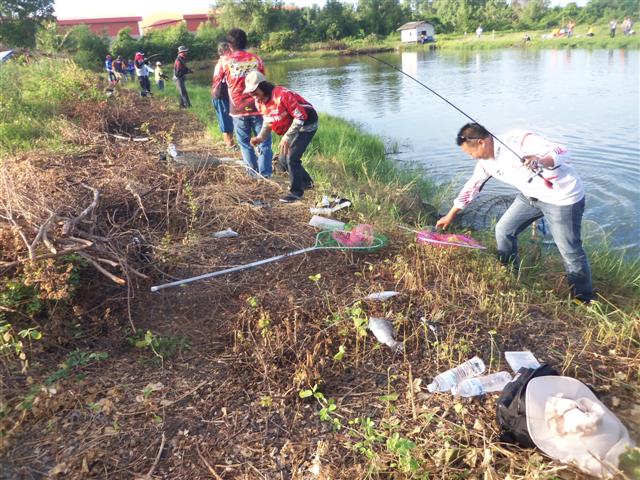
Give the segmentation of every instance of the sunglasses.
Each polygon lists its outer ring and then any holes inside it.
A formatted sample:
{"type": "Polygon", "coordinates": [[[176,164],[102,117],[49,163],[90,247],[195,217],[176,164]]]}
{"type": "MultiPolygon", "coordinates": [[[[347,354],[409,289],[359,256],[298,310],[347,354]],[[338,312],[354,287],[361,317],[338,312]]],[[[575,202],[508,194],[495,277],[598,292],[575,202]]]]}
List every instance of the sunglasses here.
{"type": "Polygon", "coordinates": [[[456,142],[458,146],[460,146],[464,143],[468,141],[474,141],[481,140],[484,138],[472,137],[467,137],[462,135],[458,135],[456,139],[456,142]]]}

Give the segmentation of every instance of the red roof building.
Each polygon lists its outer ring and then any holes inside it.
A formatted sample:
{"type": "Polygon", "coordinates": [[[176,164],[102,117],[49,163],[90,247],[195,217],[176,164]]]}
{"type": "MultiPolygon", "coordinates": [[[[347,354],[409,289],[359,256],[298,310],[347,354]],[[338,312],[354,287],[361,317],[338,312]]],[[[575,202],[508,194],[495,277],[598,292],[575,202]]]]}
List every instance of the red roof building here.
{"type": "Polygon", "coordinates": [[[204,13],[205,14],[186,14],[182,15],[182,18],[162,18],[150,24],[143,26],[144,32],[172,27],[185,23],[187,30],[191,33],[196,33],[199,25],[209,23],[214,26],[217,24],[214,18],[208,14],[204,13]]]}
{"type": "Polygon", "coordinates": [[[215,18],[207,14],[186,14],[182,16],[186,23],[187,29],[190,32],[195,33],[200,25],[203,24],[209,23],[214,26],[218,25],[215,19],[215,18]]]}
{"type": "Polygon", "coordinates": [[[105,35],[111,38],[115,38],[120,30],[127,27],[131,29],[130,35],[135,38],[141,37],[141,31],[138,23],[142,21],[142,17],[115,17],[113,18],[76,19],[58,20],[57,24],[60,29],[65,29],[80,25],[86,25],[95,33],[101,35],[105,35]]]}

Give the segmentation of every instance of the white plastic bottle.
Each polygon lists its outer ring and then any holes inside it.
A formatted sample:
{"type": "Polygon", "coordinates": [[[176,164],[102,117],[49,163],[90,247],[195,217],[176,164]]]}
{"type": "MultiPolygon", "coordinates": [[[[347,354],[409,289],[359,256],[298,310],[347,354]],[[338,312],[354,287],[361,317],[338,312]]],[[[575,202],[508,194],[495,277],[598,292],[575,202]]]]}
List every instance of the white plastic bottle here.
{"type": "Polygon", "coordinates": [[[472,397],[491,392],[497,392],[502,390],[512,379],[510,373],[504,371],[485,376],[470,378],[466,379],[451,389],[451,393],[454,395],[459,395],[465,397],[472,397]]]}
{"type": "Polygon", "coordinates": [[[476,356],[456,367],[445,372],[438,374],[434,379],[432,383],[427,386],[428,391],[432,393],[437,392],[443,392],[448,391],[463,380],[469,378],[482,374],[485,370],[485,365],[481,358],[476,356]]]}

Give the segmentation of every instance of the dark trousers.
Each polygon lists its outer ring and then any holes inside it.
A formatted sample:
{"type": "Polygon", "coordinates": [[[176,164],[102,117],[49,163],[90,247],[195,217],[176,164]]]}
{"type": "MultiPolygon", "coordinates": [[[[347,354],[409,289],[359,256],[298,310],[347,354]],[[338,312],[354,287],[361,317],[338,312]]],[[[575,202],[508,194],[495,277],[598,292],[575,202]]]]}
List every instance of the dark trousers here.
{"type": "Polygon", "coordinates": [[[150,84],[149,77],[147,76],[140,76],[139,78],[139,82],[141,89],[141,93],[144,97],[149,91],[150,93],[150,84]]]}
{"type": "Polygon", "coordinates": [[[289,173],[290,179],[290,193],[302,197],[305,189],[313,184],[313,180],[302,165],[301,158],[316,132],[316,130],[308,132],[299,132],[293,139],[290,145],[289,154],[285,156],[281,154],[278,159],[279,164],[281,168],[289,173]]]}
{"type": "Polygon", "coordinates": [[[174,82],[178,91],[180,95],[180,106],[184,108],[192,107],[189,98],[185,83],[185,78],[183,77],[177,78],[176,76],[174,82]]]}

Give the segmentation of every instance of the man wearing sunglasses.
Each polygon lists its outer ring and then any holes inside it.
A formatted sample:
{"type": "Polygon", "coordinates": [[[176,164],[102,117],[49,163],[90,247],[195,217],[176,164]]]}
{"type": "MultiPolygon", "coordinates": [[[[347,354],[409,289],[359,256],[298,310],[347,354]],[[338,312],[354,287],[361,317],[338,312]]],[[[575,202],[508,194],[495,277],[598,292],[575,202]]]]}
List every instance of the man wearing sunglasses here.
{"type": "Polygon", "coordinates": [[[468,123],[460,129],[455,142],[463,151],[477,161],[473,175],[466,183],[456,198],[450,211],[436,223],[436,227],[446,229],[463,209],[470,204],[490,178],[494,177],[520,190],[513,203],[497,223],[495,233],[499,257],[504,264],[513,263],[517,269],[519,264],[517,238],[533,221],[544,217],[563,260],[572,292],[576,299],[588,304],[593,296],[590,266],[581,242],[581,225],[585,204],[585,196],[582,183],[569,159],[565,148],[527,131],[512,131],[499,136],[500,141],[494,138],[490,132],[477,123],[468,123]]]}

